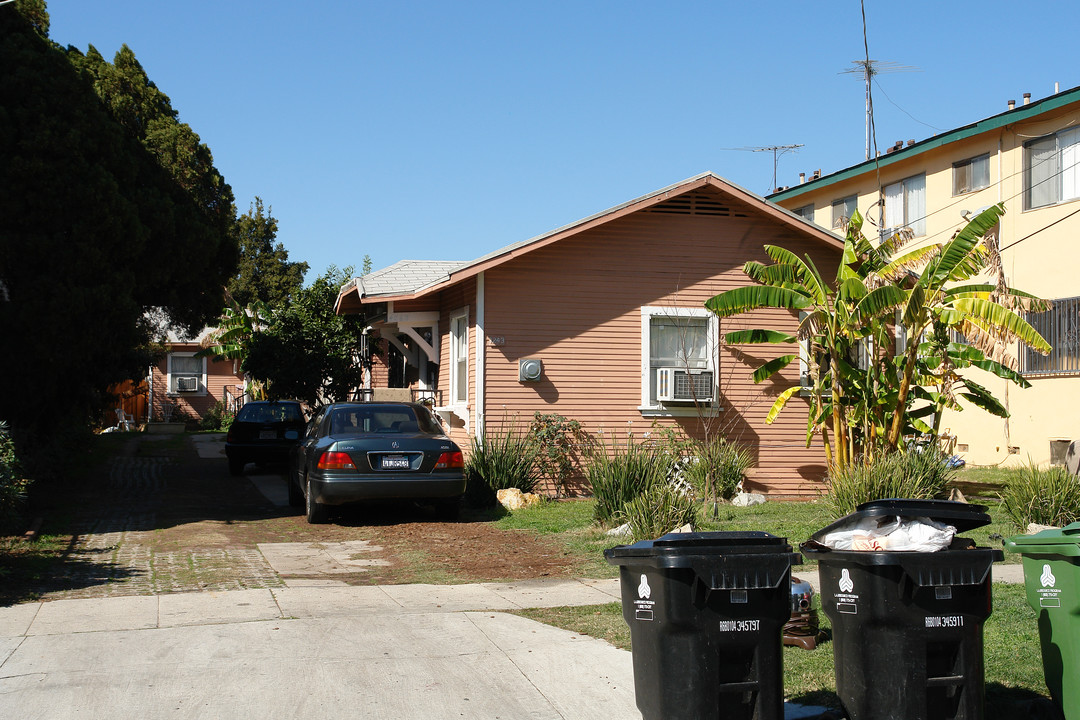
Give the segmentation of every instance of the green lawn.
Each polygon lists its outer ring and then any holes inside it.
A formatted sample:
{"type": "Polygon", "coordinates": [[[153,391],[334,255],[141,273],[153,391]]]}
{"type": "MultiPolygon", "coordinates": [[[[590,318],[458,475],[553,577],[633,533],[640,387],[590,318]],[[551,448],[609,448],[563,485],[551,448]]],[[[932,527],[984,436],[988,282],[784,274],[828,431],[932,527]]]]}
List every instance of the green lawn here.
{"type": "MultiPolygon", "coordinates": [[[[984,626],[984,648],[987,720],[1009,720],[1030,715],[1029,704],[1048,702],[1043,678],[1036,615],[1026,603],[1023,585],[994,584],[993,589],[993,613],[984,626]]],[[[509,514],[495,521],[500,527],[556,535],[574,557],[580,558],[590,577],[616,577],[618,570],[603,561],[602,550],[624,542],[606,535],[592,523],[592,503],[589,499],[548,503],[509,514]]],[[[787,538],[794,547],[834,520],[820,502],[773,502],[749,508],[723,507],[718,517],[705,520],[700,530],[761,530],[787,538]]],[[[800,703],[839,707],[835,686],[832,646],[827,640],[812,652],[793,647],[784,649],[786,697],[800,703]]],[[[618,603],[600,606],[529,610],[518,613],[544,623],[605,640],[618,647],[630,650],[630,634],[618,603]]],[[[963,534],[982,546],[1001,547],[1002,538],[1018,533],[994,502],[980,499],[987,504],[992,524],[963,534]]],[[[993,483],[982,471],[969,471],[972,482],[993,483]]],[[[828,619],[819,613],[823,630],[829,631],[828,619]]],[[[1017,555],[1006,554],[1006,562],[1019,562],[1017,555]]],[[[807,566],[815,563],[807,556],[807,566]]]]}

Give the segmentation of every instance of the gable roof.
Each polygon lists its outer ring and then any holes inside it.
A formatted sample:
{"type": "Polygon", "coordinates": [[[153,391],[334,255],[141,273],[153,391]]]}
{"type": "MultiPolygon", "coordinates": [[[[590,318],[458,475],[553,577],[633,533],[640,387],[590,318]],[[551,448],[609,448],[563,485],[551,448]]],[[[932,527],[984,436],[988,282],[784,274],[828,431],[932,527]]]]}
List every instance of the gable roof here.
{"type": "Polygon", "coordinates": [[[818,190],[851,178],[856,177],[877,167],[883,168],[900,161],[910,159],[931,150],[1012,124],[1030,119],[1072,103],[1080,102],[1080,86],[1079,86],[998,114],[977,122],[936,135],[885,155],[870,159],[836,172],[769,195],[768,200],[778,202],[791,199],[813,190],[818,190]]]}
{"type": "Polygon", "coordinates": [[[335,312],[342,314],[356,312],[366,303],[420,298],[506,262],[565,238],[636,212],[650,209],[656,212],[677,212],[676,205],[685,206],[691,202],[705,214],[744,216],[747,211],[755,211],[772,217],[811,235],[820,241],[840,249],[844,246],[842,238],[763,198],[710,172],[705,172],[531,239],[511,244],[472,261],[458,263],[452,262],[402,261],[361,278],[355,278],[342,288],[335,304],[335,312]],[[730,204],[705,200],[688,194],[705,187],[715,188],[726,196],[730,204]]]}

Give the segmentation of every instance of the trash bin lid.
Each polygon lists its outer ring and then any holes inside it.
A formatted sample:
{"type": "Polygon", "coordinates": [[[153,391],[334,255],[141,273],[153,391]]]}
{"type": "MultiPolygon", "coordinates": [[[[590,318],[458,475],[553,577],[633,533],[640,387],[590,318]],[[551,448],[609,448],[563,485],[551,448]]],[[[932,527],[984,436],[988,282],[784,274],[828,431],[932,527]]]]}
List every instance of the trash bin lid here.
{"type": "Polygon", "coordinates": [[[944,500],[921,500],[893,498],[868,502],[857,506],[856,511],[840,519],[820,530],[811,537],[818,542],[831,532],[858,519],[897,516],[914,518],[922,517],[955,527],[959,533],[991,524],[992,519],[986,512],[987,506],[944,500]]]}
{"type": "Polygon", "coordinates": [[[756,554],[792,554],[792,549],[786,538],[778,537],[765,532],[750,531],[746,532],[714,532],[670,533],[654,540],[643,540],[633,544],[610,548],[604,551],[606,559],[613,564],[623,564],[619,560],[661,559],[662,566],[671,567],[689,566],[691,560],[705,556],[728,556],[756,554]]]}
{"type": "Polygon", "coordinates": [[[1030,535],[1018,535],[1005,540],[1005,547],[1007,551],[1025,554],[1055,554],[1069,556],[1080,556],[1080,522],[1075,522],[1063,528],[1052,528],[1030,535]]]}

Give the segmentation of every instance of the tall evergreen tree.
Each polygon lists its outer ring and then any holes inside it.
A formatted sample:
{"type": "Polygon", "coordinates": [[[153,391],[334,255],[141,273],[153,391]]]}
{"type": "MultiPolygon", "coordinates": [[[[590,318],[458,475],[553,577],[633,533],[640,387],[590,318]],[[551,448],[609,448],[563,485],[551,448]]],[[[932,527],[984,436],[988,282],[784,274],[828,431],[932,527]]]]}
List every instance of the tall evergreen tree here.
{"type": "Polygon", "coordinates": [[[301,288],[304,276],[310,266],[305,262],[289,262],[287,251],[282,243],[276,241],[277,221],[264,206],[261,198],[256,197],[248,212],[238,218],[236,225],[240,253],[237,271],[227,286],[230,294],[237,304],[244,307],[260,302],[272,306],[279,305],[288,299],[301,288]]]}
{"type": "MultiPolygon", "coordinates": [[[[90,83],[91,73],[44,37],[48,15],[25,17],[17,12],[0,12],[0,201],[0,335],[18,341],[18,351],[0,354],[0,375],[8,380],[0,397],[0,418],[9,421],[16,442],[46,444],[50,437],[87,423],[111,383],[145,373],[151,329],[143,319],[148,308],[159,308],[180,324],[196,326],[221,310],[221,290],[232,271],[237,246],[230,233],[231,191],[220,181],[214,202],[177,182],[177,167],[167,168],[128,126],[115,121],[90,83]]],[[[42,12],[44,4],[20,0],[20,4],[42,12]]]]}

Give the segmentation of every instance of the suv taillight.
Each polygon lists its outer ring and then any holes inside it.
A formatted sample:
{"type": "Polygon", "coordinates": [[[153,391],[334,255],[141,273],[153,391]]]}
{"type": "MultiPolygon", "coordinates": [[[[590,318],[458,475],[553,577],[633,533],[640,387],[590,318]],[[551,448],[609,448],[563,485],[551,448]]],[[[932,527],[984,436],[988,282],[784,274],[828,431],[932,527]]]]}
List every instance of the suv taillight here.
{"type": "Polygon", "coordinates": [[[336,451],[325,451],[321,456],[317,464],[318,468],[324,470],[356,470],[355,466],[347,453],[336,451]]]}
{"type": "Polygon", "coordinates": [[[435,469],[443,469],[464,468],[463,454],[460,450],[453,452],[445,452],[441,454],[435,466],[435,469]]]}

